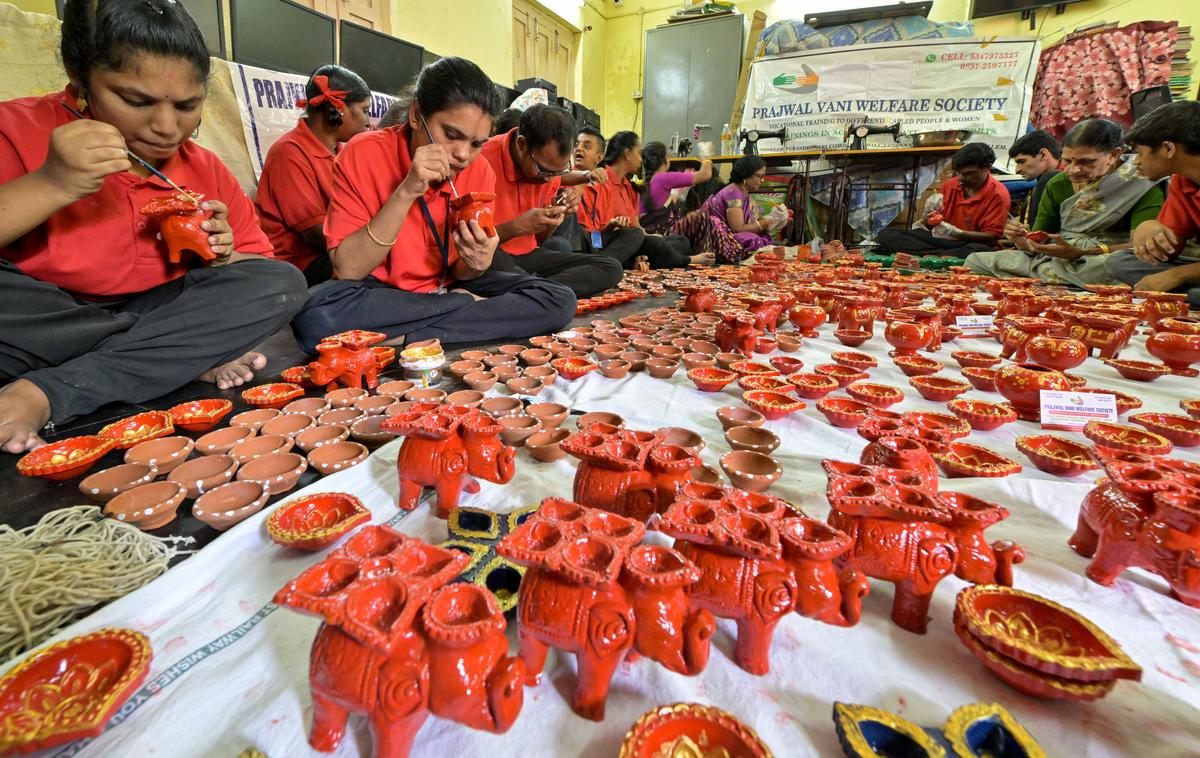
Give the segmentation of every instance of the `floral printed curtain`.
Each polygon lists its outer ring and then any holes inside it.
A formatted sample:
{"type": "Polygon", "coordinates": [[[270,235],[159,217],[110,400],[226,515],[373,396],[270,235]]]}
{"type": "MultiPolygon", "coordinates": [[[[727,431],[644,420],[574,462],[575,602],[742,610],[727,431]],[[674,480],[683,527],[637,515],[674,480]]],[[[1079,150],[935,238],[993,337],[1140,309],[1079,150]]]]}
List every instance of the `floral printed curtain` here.
{"type": "Polygon", "coordinates": [[[1070,40],[1044,50],[1040,59],[1038,78],[1035,83],[1030,118],[1033,124],[1050,132],[1060,139],[1078,122],[1093,117],[1108,118],[1127,128],[1132,122],[1130,96],[1134,91],[1168,83],[1178,31],[1178,23],[1146,21],[1070,40]]]}

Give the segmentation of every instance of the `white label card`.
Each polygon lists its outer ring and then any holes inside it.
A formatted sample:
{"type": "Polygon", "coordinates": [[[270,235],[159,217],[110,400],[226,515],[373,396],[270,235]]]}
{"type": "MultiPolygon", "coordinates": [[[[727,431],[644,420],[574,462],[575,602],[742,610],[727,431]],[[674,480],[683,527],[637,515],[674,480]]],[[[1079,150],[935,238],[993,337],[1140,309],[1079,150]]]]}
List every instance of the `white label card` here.
{"type": "Polygon", "coordinates": [[[1081,431],[1088,422],[1096,420],[1114,422],[1118,420],[1115,395],[1104,393],[1090,393],[1082,392],[1041,390],[1040,395],[1041,427],[1048,430],[1081,431]]]}
{"type": "Polygon", "coordinates": [[[977,315],[961,316],[956,316],[956,326],[964,330],[988,330],[994,327],[994,317],[991,315],[977,315]]]}

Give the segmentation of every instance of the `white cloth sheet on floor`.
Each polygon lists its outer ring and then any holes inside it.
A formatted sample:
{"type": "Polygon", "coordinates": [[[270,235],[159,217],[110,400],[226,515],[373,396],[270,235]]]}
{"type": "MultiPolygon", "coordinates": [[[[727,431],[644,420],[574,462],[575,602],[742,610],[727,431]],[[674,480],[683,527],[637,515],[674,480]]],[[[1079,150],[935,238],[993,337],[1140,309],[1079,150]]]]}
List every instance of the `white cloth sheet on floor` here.
{"type": "MultiPolygon", "coordinates": [[[[968,438],[1026,464],[1023,473],[1003,479],[943,479],[940,485],[1002,503],[1012,516],[989,530],[987,538],[1019,541],[1029,558],[1015,569],[1015,585],[1083,613],[1114,637],[1145,671],[1141,683],[1120,682],[1108,697],[1093,704],[1038,700],[1012,690],[993,676],[960,644],[952,629],[953,598],[965,584],[952,576],[941,583],[933,599],[927,635],[904,632],[890,621],[892,586],[875,580],[858,626],[838,629],[793,614],[776,627],[768,675],[755,678],[732,664],[734,624],[720,619],[708,668],[694,679],[671,673],[645,658],[621,665],[613,678],[604,722],[594,723],[577,717],[566,703],[575,679],[575,660],[552,651],[542,685],[526,689],[523,713],[508,733],[496,736],[431,717],[416,738],[414,756],[615,756],[630,724],[652,706],[680,701],[704,702],[728,710],[755,729],[777,756],[832,756],[840,754],[830,714],[834,700],[888,708],[923,726],[939,726],[953,709],[972,701],[997,701],[1009,708],[1052,756],[1194,756],[1200,752],[1200,613],[1168,597],[1164,581],[1143,571],[1128,571],[1109,589],[1085,578],[1086,561],[1067,546],[1081,502],[1099,474],[1066,480],[1037,471],[1013,446],[1017,436],[1034,432],[1034,425],[1020,422],[968,438]]],[[[64,631],[55,640],[109,626],[136,628],[151,637],[154,659],[148,680],[101,737],[48,752],[51,756],[235,756],[249,746],[278,758],[318,755],[305,742],[311,716],[308,676],[309,649],[319,620],[269,603],[276,590],[322,556],[280,548],[266,537],[267,510],[237,526],[159,579],[64,631]]],[[[594,372],[574,383],[561,379],[538,398],[563,402],[578,410],[607,410],[623,415],[631,428],[687,427],[701,432],[709,444],[702,457],[713,467],[728,447],[713,411],[722,405],[741,404],[736,383],[717,395],[698,392],[680,370],[672,380],[656,380],[643,373],[611,381],[594,372]]],[[[828,514],[822,458],[856,460],[866,442],[850,430],[832,428],[810,402],[808,409],[767,425],[783,439],[777,457],[785,472],[772,490],[821,519],[828,514]]],[[[295,493],[338,491],[356,494],[380,521],[436,544],[448,535],[425,503],[409,515],[398,511],[395,460],[400,441],[392,441],[361,464],[295,493]]],[[[462,497],[462,504],[506,512],[553,495],[570,497],[575,460],[539,464],[521,450],[513,482],[462,497]]],[[[1144,410],[1179,413],[1178,400],[1200,395],[1200,380],[1169,376],[1150,384],[1131,383],[1094,359],[1076,371],[1094,386],[1124,390],[1144,399],[1144,410]]],[[[870,377],[903,388],[907,399],[892,410],[946,408],[922,399],[888,357],[880,323],[875,338],[859,349],[880,360],[870,377]]],[[[796,354],[809,370],[842,348],[827,325],[796,354]]],[[[364,720],[356,716],[336,756],[370,755],[370,740],[364,720]]],[[[995,341],[975,339],[949,343],[935,357],[948,365],[944,376],[959,376],[952,349],[999,350],[995,341]]],[[[1123,357],[1146,358],[1140,336],[1123,357]]],[[[971,391],[966,397],[1001,400],[996,394],[971,391]]],[[[1196,451],[1179,450],[1178,457],[1200,461],[1196,451]]],[[[515,653],[515,621],[508,629],[515,653]]]]}

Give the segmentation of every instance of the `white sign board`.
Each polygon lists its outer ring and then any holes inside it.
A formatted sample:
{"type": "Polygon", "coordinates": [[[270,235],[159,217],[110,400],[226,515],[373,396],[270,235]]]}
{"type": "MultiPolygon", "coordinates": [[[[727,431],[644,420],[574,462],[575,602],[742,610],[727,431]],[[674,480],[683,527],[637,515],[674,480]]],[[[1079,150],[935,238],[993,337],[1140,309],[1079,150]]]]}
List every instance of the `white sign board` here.
{"type": "MultiPolygon", "coordinates": [[[[237,100],[247,146],[256,179],[261,175],[263,162],[268,151],[275,141],[295,127],[303,111],[294,104],[304,96],[308,76],[278,72],[245,65],[228,62],[237,100]]],[[[373,92],[368,114],[373,125],[380,119],[396,98],[385,94],[373,92]]]]}
{"type": "MultiPolygon", "coordinates": [[[[899,123],[901,135],[947,130],[971,130],[971,141],[985,141],[1001,156],[1006,156],[1008,147],[1026,131],[1040,44],[1033,38],[998,38],[990,41],[947,38],[820,49],[763,59],[753,63],[741,124],[743,128],[773,131],[786,128],[790,136],[785,146],[774,140],[765,140],[758,145],[762,153],[815,149],[832,150],[848,148],[847,126],[865,123],[883,126],[899,123]]],[[[888,147],[894,144],[888,135],[873,137],[867,146],[888,147]]]]}
{"type": "Polygon", "coordinates": [[[1041,427],[1048,430],[1081,431],[1089,421],[1102,421],[1117,422],[1118,418],[1115,396],[1111,394],[1063,391],[1041,390],[1040,398],[1041,427]]]}

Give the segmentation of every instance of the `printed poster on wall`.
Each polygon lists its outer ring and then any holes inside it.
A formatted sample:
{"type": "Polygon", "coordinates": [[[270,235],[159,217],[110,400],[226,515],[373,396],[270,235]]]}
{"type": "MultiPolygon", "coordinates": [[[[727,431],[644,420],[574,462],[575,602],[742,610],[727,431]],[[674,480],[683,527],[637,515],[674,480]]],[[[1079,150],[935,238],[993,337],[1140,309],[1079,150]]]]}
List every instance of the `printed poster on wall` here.
{"type": "MultiPolygon", "coordinates": [[[[767,138],[758,145],[761,153],[801,150],[835,150],[848,148],[847,127],[864,123],[883,126],[899,123],[901,135],[944,130],[971,130],[971,141],[986,141],[1003,161],[1012,142],[1026,131],[1040,44],[1034,38],[996,38],[988,41],[947,38],[820,49],[764,59],[753,63],[742,119],[742,128],[773,131],[787,128],[789,137],[786,146],[767,138]]],[[[870,137],[866,147],[896,147],[888,134],[870,137]]],[[[902,137],[900,147],[909,144],[902,137]]]]}
{"type": "MultiPolygon", "coordinates": [[[[263,162],[268,150],[276,141],[295,126],[303,111],[294,104],[303,97],[308,76],[280,72],[228,62],[241,117],[246,142],[256,180],[261,175],[263,162]]],[[[373,91],[368,113],[371,124],[375,125],[397,98],[373,91]]]]}

